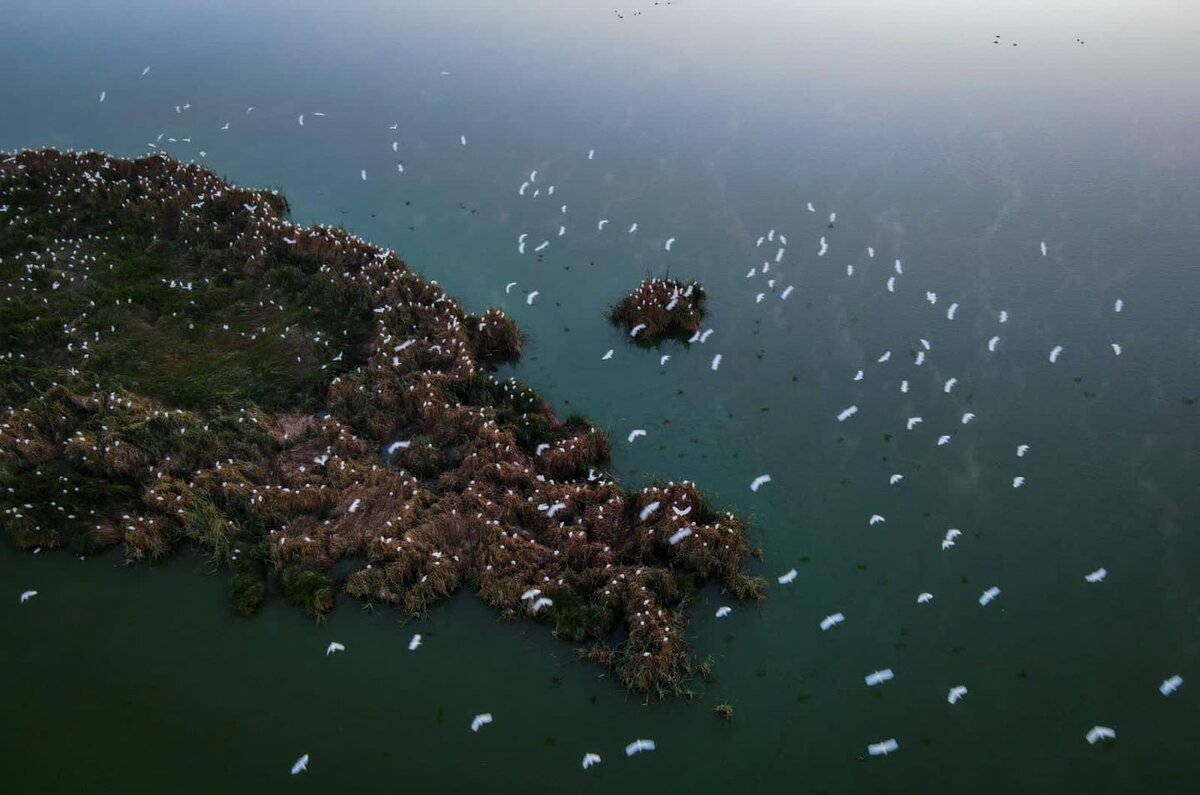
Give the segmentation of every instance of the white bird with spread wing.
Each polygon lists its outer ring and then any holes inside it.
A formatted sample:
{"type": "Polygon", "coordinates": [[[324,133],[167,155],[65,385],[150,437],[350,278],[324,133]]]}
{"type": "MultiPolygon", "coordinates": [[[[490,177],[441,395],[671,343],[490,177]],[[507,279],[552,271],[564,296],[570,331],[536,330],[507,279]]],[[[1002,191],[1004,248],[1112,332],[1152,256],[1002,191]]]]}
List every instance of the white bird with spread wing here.
{"type": "Polygon", "coordinates": [[[625,754],[629,757],[644,751],[654,751],[656,748],[655,742],[651,740],[638,739],[625,746],[625,754]]]}

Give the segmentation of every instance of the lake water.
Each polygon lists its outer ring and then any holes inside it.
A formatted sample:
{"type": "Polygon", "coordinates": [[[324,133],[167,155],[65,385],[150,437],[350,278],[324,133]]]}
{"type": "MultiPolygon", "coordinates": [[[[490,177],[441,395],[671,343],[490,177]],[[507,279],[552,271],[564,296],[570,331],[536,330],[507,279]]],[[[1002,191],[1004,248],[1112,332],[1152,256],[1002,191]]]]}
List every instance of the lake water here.
{"type": "Polygon", "coordinates": [[[473,310],[502,306],[529,335],[524,360],[511,370],[565,412],[581,411],[614,433],[614,471],[630,486],[657,476],[689,479],[752,521],[770,598],[715,620],[719,591],[703,592],[688,629],[699,656],[714,655],[719,678],[691,702],[643,704],[534,623],[505,624],[467,592],[415,623],[344,600],[323,625],[276,601],[250,622],[232,616],[224,582],[188,556],[159,567],[122,567],[120,552],[82,562],[67,553],[30,556],[0,543],[0,675],[7,684],[0,743],[7,792],[218,792],[560,788],[567,791],[1024,792],[1194,792],[1200,789],[1200,631],[1200,7],[1173,2],[1048,3],[691,1],[662,4],[406,2],[45,2],[6,5],[0,44],[0,150],[48,145],[139,156],[154,143],[178,158],[199,160],[239,184],[282,188],[300,223],[338,223],[400,254],[473,310]],[[638,351],[602,315],[643,276],[666,272],[705,283],[714,333],[707,344],[638,351]],[[1117,741],[1091,747],[1083,736],[1095,724],[1114,727],[1117,741]],[[635,738],[655,739],[659,750],[627,759],[621,748],[635,738]],[[895,737],[897,754],[864,760],[867,744],[895,737]],[[789,240],[782,261],[761,237],[774,228],[789,240]],[[896,679],[868,689],[863,676],[889,666],[896,679]],[[1173,673],[1188,682],[1169,698],[1157,686],[1173,673]],[[710,713],[725,698],[737,708],[732,724],[710,713]],[[467,726],[479,711],[496,720],[476,735],[467,726]],[[823,633],[818,621],[838,611],[847,622],[823,633]],[[313,758],[305,775],[287,774],[302,752],[313,758]],[[940,549],[947,528],[963,530],[953,550],[940,549]],[[579,761],[590,750],[605,760],[584,774],[579,761]],[[1003,592],[986,608],[977,599],[992,584],[1003,592]],[[405,648],[413,630],[427,637],[418,653],[405,648]],[[945,698],[955,684],[970,690],[956,706],[945,698]],[[794,566],[800,574],[790,587],[773,579],[794,566]],[[753,494],[748,483],[764,472],[774,480],[753,494]],[[1083,575],[1103,566],[1109,578],[1089,585],[1083,575]],[[30,587],[41,595],[20,607],[15,595],[30,587]],[[330,639],[348,651],[326,659],[330,639]]]}

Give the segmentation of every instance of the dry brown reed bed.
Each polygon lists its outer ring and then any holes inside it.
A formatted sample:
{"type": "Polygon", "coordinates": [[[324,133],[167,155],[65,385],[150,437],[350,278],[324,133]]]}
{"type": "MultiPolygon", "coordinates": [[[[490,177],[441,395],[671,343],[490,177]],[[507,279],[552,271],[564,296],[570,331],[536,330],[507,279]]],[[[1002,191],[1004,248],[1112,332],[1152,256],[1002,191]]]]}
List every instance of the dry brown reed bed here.
{"type": "Polygon", "coordinates": [[[629,332],[635,344],[650,346],[655,345],[666,339],[689,340],[699,332],[703,320],[707,298],[704,289],[696,282],[685,283],[674,279],[649,278],[642,281],[632,292],[610,309],[609,319],[629,332]]]}
{"type": "MultiPolygon", "coordinates": [[[[325,379],[324,411],[316,416],[292,406],[269,412],[243,401],[184,410],[113,387],[97,390],[97,373],[37,373],[56,385],[0,395],[13,401],[0,422],[0,480],[14,489],[3,519],[6,531],[23,547],[73,544],[87,552],[122,544],[128,561],[161,561],[180,543],[191,543],[233,576],[229,594],[239,612],[250,614],[274,588],[316,616],[332,608],[337,588],[364,602],[393,605],[417,616],[467,584],[505,616],[530,618],[585,646],[582,656],[615,668],[625,688],[658,696],[687,693],[688,681],[705,672],[686,643],[685,600],[699,583],[713,579],[739,598],[760,598],[764,582],[743,574],[747,529],[733,514],[714,512],[691,482],[667,483],[635,492],[623,491],[602,469],[609,456],[609,437],[582,418],[561,419],[528,387],[488,376],[485,364],[519,357],[521,332],[499,309],[472,316],[439,288],[408,271],[400,259],[338,229],[296,227],[283,218],[287,203],[276,194],[231,187],[204,169],[157,156],[129,162],[93,153],[73,155],[46,151],[22,153],[0,165],[0,186],[64,225],[87,226],[84,216],[114,221],[126,235],[150,233],[165,257],[201,264],[209,279],[292,279],[307,294],[341,302],[343,326],[319,331],[361,340],[349,363],[325,379]],[[343,559],[360,563],[343,582],[334,583],[328,572],[343,559]],[[623,638],[614,648],[606,643],[618,629],[623,638]]],[[[644,340],[693,334],[699,327],[705,297],[699,286],[649,279],[612,313],[617,323],[647,323],[644,340]]]]}

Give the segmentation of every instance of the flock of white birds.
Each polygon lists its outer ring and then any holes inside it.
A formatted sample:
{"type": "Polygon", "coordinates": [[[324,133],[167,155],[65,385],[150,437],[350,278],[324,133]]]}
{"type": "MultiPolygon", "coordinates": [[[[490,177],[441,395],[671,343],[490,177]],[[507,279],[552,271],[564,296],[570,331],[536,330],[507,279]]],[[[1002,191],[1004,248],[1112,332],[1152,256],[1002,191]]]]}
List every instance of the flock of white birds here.
{"type": "MultiPolygon", "coordinates": [[[[796,289],[781,273],[789,252],[787,235],[770,228],[753,243],[762,264],[751,266],[745,276],[752,287],[754,303],[762,303],[770,298],[786,302],[796,289]]],[[[875,368],[902,366],[909,369],[899,381],[899,392],[906,393],[936,349],[931,340],[922,338],[907,364],[894,364],[892,350],[882,350],[848,379],[855,384],[870,384],[875,368]]],[[[543,202],[556,219],[557,233],[530,245],[530,232],[522,231],[515,241],[518,255],[540,254],[550,248],[552,238],[568,234],[569,204],[543,202]]],[[[532,201],[555,196],[557,187],[535,169],[523,175],[513,191],[518,200],[532,201]]],[[[995,314],[993,332],[980,345],[980,355],[993,355],[1002,349],[1005,324],[1020,321],[1004,309],[995,314]]],[[[946,322],[957,322],[961,305],[925,289],[922,299],[932,307],[944,302],[946,322]]],[[[896,259],[883,283],[888,293],[896,293],[907,278],[903,261],[896,259]]],[[[899,741],[894,737],[867,744],[868,756],[887,756],[899,750],[899,741]]],[[[1115,729],[1097,724],[1084,733],[1085,742],[1095,744],[1116,739],[1115,729]]],[[[865,686],[878,687],[896,678],[890,667],[865,674],[865,686]]],[[[820,235],[807,250],[819,258],[831,258],[832,246],[826,235],[820,235]]],[[[146,146],[157,151],[175,143],[193,143],[192,137],[169,137],[164,132],[146,146]]],[[[833,631],[848,620],[844,612],[834,612],[818,622],[821,632],[833,631]]],[[[654,740],[637,739],[623,747],[627,756],[656,749],[654,740]]],[[[1172,695],[1183,685],[1183,678],[1176,674],[1165,679],[1158,688],[1163,697],[1172,695]]],[[[965,684],[952,684],[945,697],[949,705],[956,705],[970,692],[965,684]]],[[[861,414],[857,404],[850,404],[830,419],[839,423],[850,423],[861,414]]],[[[978,604],[984,608],[1001,597],[1001,588],[995,584],[979,594],[978,604]]],[[[963,531],[950,527],[941,542],[941,550],[948,553],[956,546],[963,531]]],[[[918,433],[925,420],[921,415],[897,419],[907,432],[918,433]]],[[[1062,344],[1052,344],[1045,349],[1048,362],[1054,366],[1067,352],[1062,344]]],[[[491,713],[480,713],[470,721],[470,730],[476,733],[494,721],[491,713]]],[[[1088,585],[1102,584],[1109,572],[1102,567],[1080,577],[1088,585]]],[[[748,485],[755,494],[774,480],[771,473],[754,476],[748,485]]],[[[611,222],[608,218],[582,220],[583,224],[602,233],[611,222]]],[[[580,764],[584,771],[601,762],[601,755],[587,751],[580,764]]],[[[305,753],[290,767],[293,775],[306,771],[311,757],[305,753]]],[[[799,573],[794,567],[776,578],[780,586],[794,583],[799,573]]],[[[706,344],[716,329],[708,328],[692,337],[690,344],[706,344]]],[[[956,376],[942,381],[942,392],[950,396],[960,382],[956,376]]],[[[872,512],[866,520],[869,527],[886,523],[886,513],[872,512]]],[[[1014,444],[1014,460],[1022,459],[1031,452],[1030,444],[1014,444]]],[[[631,429],[626,437],[629,445],[648,435],[646,429],[631,429]]],[[[639,236],[639,222],[630,220],[624,231],[607,233],[639,236]]],[[[671,253],[677,237],[662,235],[661,251],[671,253]]],[[[326,648],[326,656],[347,651],[343,644],[333,640],[326,648]]],[[[213,125],[213,134],[227,133],[235,126],[231,121],[213,125]]],[[[897,471],[887,478],[890,486],[901,486],[906,474],[897,471]]],[[[1011,477],[1011,488],[1020,488],[1026,484],[1025,476],[1015,472],[1011,477]]],[[[964,427],[977,421],[975,412],[963,412],[959,422],[964,427]]],[[[950,445],[953,436],[941,432],[934,437],[938,446],[950,445]]],[[[296,125],[304,128],[306,115],[319,118],[327,114],[311,111],[296,118],[296,125]]],[[[929,604],[935,597],[928,591],[916,595],[917,604],[929,604]]],[[[579,157],[591,162],[598,156],[595,148],[580,152],[579,157]]],[[[1043,240],[1035,246],[1043,258],[1049,256],[1050,246],[1043,240]]],[[[39,594],[35,589],[19,594],[23,605],[39,594]]],[[[711,371],[718,371],[723,356],[719,352],[711,358],[711,371]]],[[[174,106],[175,114],[184,115],[192,108],[189,102],[174,106]]],[[[1122,345],[1115,341],[1108,343],[1113,356],[1123,355],[1122,345]]],[[[409,651],[415,651],[423,641],[418,633],[409,641],[409,651]]],[[[1122,313],[1126,303],[1117,297],[1111,306],[1114,313],[1122,313]]],[[[540,290],[526,292],[526,305],[533,306],[540,290]]],[[[733,609],[723,605],[716,612],[716,618],[727,618],[733,609]]],[[[405,162],[397,157],[395,174],[405,174],[405,162]]],[[[836,226],[837,212],[828,213],[828,228],[836,226]]],[[[599,359],[613,361],[615,350],[609,348],[599,359]]],[[[111,99],[106,89],[97,94],[100,104],[111,99]]],[[[401,148],[398,140],[391,141],[390,151],[398,155],[401,148]]],[[[847,278],[857,274],[853,264],[844,266],[847,278]]],[[[457,146],[467,146],[468,138],[464,133],[456,139],[457,146]]],[[[875,248],[865,247],[866,259],[875,259],[875,248]]],[[[369,180],[368,168],[358,171],[361,181],[369,180]]],[[[504,292],[509,295],[518,282],[507,282],[504,292]]],[[[804,207],[809,214],[819,212],[810,201],[804,207]]],[[[152,71],[148,65],[140,72],[143,79],[152,71]]],[[[664,366],[671,356],[662,355],[659,363],[664,366]]],[[[196,150],[201,159],[208,156],[204,149],[196,150]]],[[[250,106],[241,115],[253,114],[255,107],[250,106]]],[[[399,124],[392,124],[387,129],[397,131],[399,124]]]]}

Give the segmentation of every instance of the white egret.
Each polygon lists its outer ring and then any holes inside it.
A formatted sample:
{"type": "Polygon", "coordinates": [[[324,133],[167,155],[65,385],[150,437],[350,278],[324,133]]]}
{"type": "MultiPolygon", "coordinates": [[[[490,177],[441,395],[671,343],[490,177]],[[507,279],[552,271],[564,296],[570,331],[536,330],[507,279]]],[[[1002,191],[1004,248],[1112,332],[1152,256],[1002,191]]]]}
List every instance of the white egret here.
{"type": "Polygon", "coordinates": [[[637,438],[648,435],[644,429],[633,429],[628,435],[628,442],[630,443],[634,442],[637,438]]]}
{"type": "Polygon", "coordinates": [[[483,713],[475,716],[470,724],[472,732],[478,732],[480,728],[493,722],[493,718],[491,713],[483,713]]]}
{"type": "Polygon", "coordinates": [[[820,627],[822,631],[826,631],[845,621],[845,617],[843,613],[840,612],[830,615],[821,620],[820,627]]]}
{"type": "Polygon", "coordinates": [[[693,531],[689,528],[685,527],[677,531],[669,537],[668,541],[672,546],[677,544],[693,534],[693,531]]]}
{"type": "Polygon", "coordinates": [[[20,595],[19,602],[23,604],[28,601],[33,597],[38,595],[38,591],[34,590],[28,590],[21,593],[20,595]]]}
{"type": "Polygon", "coordinates": [[[1103,581],[1107,576],[1107,570],[1102,567],[1084,576],[1084,578],[1087,583],[1095,584],[1103,581]]]}
{"type": "Polygon", "coordinates": [[[1178,675],[1173,675],[1161,683],[1159,690],[1163,696],[1168,696],[1175,692],[1178,688],[1182,686],[1184,681],[1182,677],[1178,675]]]}
{"type": "Polygon", "coordinates": [[[654,751],[656,748],[655,742],[651,740],[638,739],[625,746],[625,752],[628,758],[643,751],[654,751]]]}
{"type": "Polygon", "coordinates": [[[961,698],[969,692],[965,686],[960,685],[950,688],[947,699],[948,703],[952,705],[956,704],[961,698]]]}
{"type": "Polygon", "coordinates": [[[310,758],[308,754],[304,754],[291,766],[291,775],[296,775],[306,770],[310,758]]]}
{"type": "Polygon", "coordinates": [[[415,651],[421,645],[422,641],[422,636],[419,634],[414,634],[409,643],[408,647],[409,651],[415,651]]]}
{"type": "Polygon", "coordinates": [[[986,606],[999,596],[1001,592],[1000,588],[996,586],[992,586],[983,592],[979,598],[979,604],[982,606],[986,606]]]}
{"type": "Polygon", "coordinates": [[[731,608],[727,606],[723,606],[717,609],[716,614],[715,613],[716,618],[722,618],[728,616],[731,612],[731,608]]]}
{"type": "Polygon", "coordinates": [[[599,764],[602,760],[598,754],[592,753],[585,753],[582,762],[582,769],[586,770],[596,764],[599,764]]]}
{"type": "Polygon", "coordinates": [[[1063,346],[1057,345],[1050,351],[1049,356],[1049,361],[1052,363],[1056,363],[1059,357],[1063,351],[1063,346]]]}
{"type": "Polygon", "coordinates": [[[527,305],[533,305],[535,299],[541,292],[536,290],[531,292],[527,296],[527,305]]]}
{"type": "Polygon", "coordinates": [[[880,670],[867,675],[865,679],[867,686],[875,686],[891,680],[895,677],[891,668],[880,670]]]}
{"type": "Polygon", "coordinates": [[[869,525],[873,526],[877,524],[887,522],[884,516],[877,514],[873,514],[869,519],[869,525]]]}
{"type": "Polygon", "coordinates": [[[890,738],[881,742],[868,745],[868,751],[870,756],[885,756],[898,750],[898,742],[894,738],[890,738]]]}
{"type": "Polygon", "coordinates": [[[797,570],[793,568],[777,578],[779,584],[790,584],[795,580],[798,574],[797,570]]]}
{"type": "Polygon", "coordinates": [[[1086,732],[1085,736],[1088,743],[1093,745],[1103,740],[1115,740],[1116,736],[1115,730],[1109,727],[1096,725],[1086,732]]]}
{"type": "Polygon", "coordinates": [[[923,592],[917,596],[917,604],[926,604],[930,602],[933,598],[932,594],[928,592],[923,592]]]}
{"type": "Polygon", "coordinates": [[[845,420],[858,413],[858,407],[855,405],[851,405],[840,412],[837,416],[837,420],[840,422],[844,422],[845,420]]]}
{"type": "Polygon", "coordinates": [[[751,483],[750,487],[753,492],[757,492],[760,487],[766,483],[770,483],[772,479],[768,473],[757,477],[751,483]]]}
{"type": "Polygon", "coordinates": [[[644,507],[639,513],[639,519],[644,522],[659,508],[661,504],[660,501],[653,501],[644,507]]]}
{"type": "Polygon", "coordinates": [[[326,657],[335,652],[340,652],[345,650],[345,646],[343,644],[336,642],[331,642],[328,646],[326,650],[326,657]]]}

